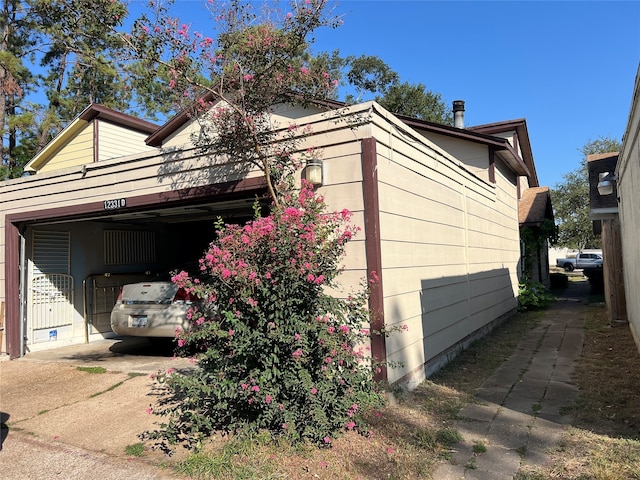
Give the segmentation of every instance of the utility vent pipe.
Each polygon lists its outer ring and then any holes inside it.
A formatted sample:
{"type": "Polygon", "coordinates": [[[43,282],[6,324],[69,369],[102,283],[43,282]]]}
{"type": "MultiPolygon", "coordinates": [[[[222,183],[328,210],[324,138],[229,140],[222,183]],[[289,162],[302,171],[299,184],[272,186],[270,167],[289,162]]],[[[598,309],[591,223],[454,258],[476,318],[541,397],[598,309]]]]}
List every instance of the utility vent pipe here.
{"type": "Polygon", "coordinates": [[[454,127],[462,129],[464,128],[464,120],[465,102],[462,100],[454,100],[453,103],[454,127]]]}

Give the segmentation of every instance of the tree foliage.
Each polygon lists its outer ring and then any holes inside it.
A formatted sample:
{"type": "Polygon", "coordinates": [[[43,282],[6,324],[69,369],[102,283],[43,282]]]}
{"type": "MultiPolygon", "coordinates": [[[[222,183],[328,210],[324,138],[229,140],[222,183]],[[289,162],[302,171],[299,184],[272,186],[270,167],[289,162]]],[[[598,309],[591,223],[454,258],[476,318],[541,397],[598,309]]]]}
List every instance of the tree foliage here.
{"type": "Polygon", "coordinates": [[[0,179],[22,175],[22,166],[54,136],[72,120],[92,101],[118,109],[126,109],[130,104],[130,92],[122,78],[122,67],[116,60],[120,42],[113,29],[121,26],[128,10],[120,0],[96,0],[89,2],[82,0],[2,0],[0,23],[3,29],[2,48],[0,55],[0,76],[2,96],[0,100],[0,128],[2,139],[0,179]]]}
{"type": "MultiPolygon", "coordinates": [[[[341,21],[330,13],[327,0],[297,1],[289,11],[269,10],[269,18],[261,17],[266,10],[254,3],[232,0],[228,2],[211,2],[219,21],[209,31],[196,34],[170,15],[171,1],[158,3],[137,21],[131,35],[123,34],[124,25],[129,23],[126,2],[119,0],[1,0],[0,25],[3,33],[0,48],[0,130],[2,134],[0,179],[22,176],[22,166],[92,101],[121,111],[153,120],[164,118],[176,112],[205,89],[212,90],[216,80],[225,79],[218,86],[237,90],[238,82],[250,74],[256,88],[264,77],[260,69],[250,72],[245,66],[262,55],[261,68],[281,68],[285,59],[292,60],[291,67],[302,73],[307,69],[312,75],[295,79],[288,74],[288,91],[282,90],[286,97],[307,100],[313,95],[331,99],[339,99],[337,84],[354,88],[358,96],[346,95],[347,104],[362,100],[368,95],[395,113],[451,124],[451,113],[438,94],[429,91],[421,84],[400,83],[399,76],[381,58],[366,55],[341,58],[339,51],[312,53],[313,30],[321,26],[337,26],[341,21]],[[272,45],[253,43],[249,49],[248,37],[239,42],[239,26],[258,20],[252,34],[255,39],[273,40],[272,45]],[[140,48],[141,30],[145,25],[148,29],[144,47],[137,51],[146,55],[131,57],[121,41],[140,48]],[[331,88],[327,88],[323,78],[311,79],[317,71],[331,79],[331,88]],[[291,20],[300,12],[307,12],[307,19],[294,25],[291,20]],[[193,89],[189,95],[181,97],[187,82],[193,89]],[[285,40],[283,50],[274,48],[279,40],[285,40]],[[257,32],[257,23],[269,31],[257,32]],[[217,58],[223,48],[228,56],[217,58]]],[[[263,98],[265,103],[282,97],[263,98]]],[[[260,93],[260,88],[246,89],[260,93]]]]}
{"type": "Polygon", "coordinates": [[[594,234],[590,216],[589,193],[589,184],[587,158],[588,155],[613,152],[618,152],[621,147],[621,142],[614,138],[606,136],[601,136],[597,139],[587,141],[579,150],[583,156],[579,168],[564,175],[564,181],[556,185],[551,192],[555,218],[558,222],[558,245],[564,247],[575,249],[600,248],[600,237],[594,234]]]}
{"type": "Polygon", "coordinates": [[[210,435],[216,433],[252,434],[267,430],[275,437],[284,436],[291,442],[307,441],[327,447],[343,430],[366,430],[362,414],[369,407],[382,405],[383,399],[374,381],[368,353],[369,330],[364,328],[368,318],[366,288],[342,300],[326,293],[339,286],[336,282],[345,245],[358,230],[349,224],[350,212],[327,213],[323,199],[315,195],[310,185],[304,185],[299,194],[286,195],[270,215],[245,224],[221,226],[217,237],[200,262],[205,280],[180,271],[172,279],[188,293],[204,300],[190,311],[191,326],[186,332],[177,332],[179,349],[188,355],[194,352],[200,369],[184,375],[171,371],[160,375],[161,382],[168,386],[174,400],[156,412],[169,420],[158,430],[147,435],[167,448],[177,444],[196,449],[210,435]]]}
{"type": "Polygon", "coordinates": [[[351,56],[344,59],[345,76],[347,83],[356,89],[357,95],[347,95],[347,102],[354,102],[362,99],[367,93],[375,95],[374,100],[393,113],[412,117],[441,124],[453,125],[453,116],[451,107],[446,104],[439,93],[429,91],[423,83],[414,84],[409,82],[401,82],[398,73],[392,70],[383,60],[376,56],[363,55],[358,57],[351,56]]]}

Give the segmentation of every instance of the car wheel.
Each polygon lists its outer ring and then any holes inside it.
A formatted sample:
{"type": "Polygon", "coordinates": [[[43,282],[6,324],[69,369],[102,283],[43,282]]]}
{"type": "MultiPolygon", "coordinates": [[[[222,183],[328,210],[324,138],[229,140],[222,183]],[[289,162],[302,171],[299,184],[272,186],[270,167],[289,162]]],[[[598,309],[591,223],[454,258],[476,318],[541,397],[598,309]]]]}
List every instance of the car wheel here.
{"type": "Polygon", "coordinates": [[[572,272],[574,269],[574,268],[573,264],[569,263],[568,263],[564,265],[564,270],[568,272],[572,272]]]}

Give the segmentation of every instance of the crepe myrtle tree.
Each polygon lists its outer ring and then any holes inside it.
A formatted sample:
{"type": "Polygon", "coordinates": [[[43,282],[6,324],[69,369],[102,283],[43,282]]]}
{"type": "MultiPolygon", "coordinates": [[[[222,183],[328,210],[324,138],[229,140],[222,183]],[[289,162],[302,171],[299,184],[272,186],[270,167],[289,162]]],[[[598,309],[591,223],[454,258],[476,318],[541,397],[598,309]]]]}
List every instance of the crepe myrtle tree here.
{"type": "MultiPolygon", "coordinates": [[[[263,170],[272,202],[270,213],[242,225],[217,225],[217,236],[200,261],[200,276],[177,271],[172,280],[198,300],[189,311],[190,328],[176,332],[178,354],[190,355],[199,368],[185,375],[171,370],[157,376],[168,389],[170,399],[151,410],[164,418],[158,430],[144,434],[166,449],[178,444],[198,449],[211,433],[249,434],[263,430],[292,441],[307,441],[327,446],[344,430],[366,431],[363,412],[384,402],[374,375],[382,365],[369,357],[368,292],[377,285],[375,272],[369,272],[370,280],[349,295],[337,283],[346,244],[359,230],[350,224],[350,211],[328,213],[324,200],[305,182],[295,189],[294,175],[309,156],[318,155],[313,148],[300,152],[300,143],[309,132],[295,125],[274,125],[272,106],[279,104],[305,104],[331,95],[337,84],[309,53],[309,39],[316,28],[339,23],[324,16],[325,0],[295,1],[287,12],[269,11],[259,18],[247,3],[231,2],[217,12],[218,35],[215,39],[190,30],[188,26],[168,17],[161,6],[154,21],[144,17],[135,23],[134,32],[126,38],[133,52],[148,63],[148,80],[159,76],[177,96],[176,101],[186,101],[201,129],[193,139],[201,151],[225,156],[263,170]]],[[[386,336],[388,330],[373,333],[386,336]]]]}
{"type": "Polygon", "coordinates": [[[323,198],[316,194],[305,181],[297,194],[285,194],[269,215],[241,225],[219,225],[219,234],[200,261],[200,268],[207,278],[192,277],[184,271],[175,274],[172,280],[189,294],[203,300],[189,309],[190,328],[176,332],[178,351],[197,361],[199,368],[186,375],[172,370],[160,373],[157,378],[172,392],[173,398],[155,410],[165,420],[157,430],[145,435],[167,451],[177,445],[198,449],[212,433],[249,435],[265,431],[294,443],[301,441],[327,446],[342,432],[352,430],[369,433],[362,413],[384,405],[384,395],[373,375],[381,366],[370,358],[370,335],[387,335],[391,332],[371,332],[367,325],[369,314],[367,304],[369,288],[376,288],[377,274],[371,271],[369,283],[345,298],[336,298],[329,293],[339,287],[337,280],[346,245],[359,229],[350,224],[350,211],[327,213],[323,198]]]}
{"type": "Polygon", "coordinates": [[[337,27],[341,21],[325,13],[328,0],[302,0],[293,2],[287,10],[266,7],[258,13],[252,3],[233,0],[229,2],[209,2],[215,21],[212,30],[218,35],[212,36],[193,30],[189,26],[170,16],[167,7],[162,4],[155,5],[154,16],[145,14],[134,22],[133,31],[123,37],[136,61],[144,63],[137,81],[141,86],[160,81],[173,93],[176,107],[187,108],[201,126],[192,139],[202,151],[232,158],[237,162],[258,167],[264,173],[269,194],[276,205],[280,205],[280,189],[288,190],[281,182],[300,166],[293,156],[306,132],[301,132],[296,125],[276,125],[272,107],[281,104],[307,105],[315,101],[333,96],[339,82],[329,75],[329,65],[310,53],[313,32],[322,26],[337,27]]]}

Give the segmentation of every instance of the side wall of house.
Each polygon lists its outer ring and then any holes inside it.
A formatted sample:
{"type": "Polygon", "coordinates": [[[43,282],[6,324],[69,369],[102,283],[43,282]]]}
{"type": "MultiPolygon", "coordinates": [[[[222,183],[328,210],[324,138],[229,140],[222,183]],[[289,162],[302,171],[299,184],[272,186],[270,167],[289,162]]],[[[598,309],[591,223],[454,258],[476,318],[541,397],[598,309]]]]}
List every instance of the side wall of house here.
{"type": "Polygon", "coordinates": [[[640,288],[640,242],[638,242],[638,232],[640,232],[640,194],[638,190],[640,183],[640,67],[635,82],[634,91],[628,124],[624,137],[622,149],[620,153],[617,169],[620,220],[621,228],[624,283],[627,302],[627,313],[629,322],[636,344],[640,351],[640,302],[633,300],[637,298],[640,288]]]}
{"type": "MultiPolygon", "coordinates": [[[[407,332],[394,334],[387,338],[387,354],[390,361],[401,362],[403,367],[389,369],[389,381],[407,383],[412,387],[443,365],[477,334],[482,334],[495,321],[513,313],[516,303],[519,242],[515,175],[503,164],[496,162],[496,183],[492,184],[463,167],[458,161],[427,140],[417,141],[399,125],[389,126],[379,121],[374,135],[377,139],[381,235],[385,312],[385,323],[395,326],[407,325],[407,332]]],[[[482,159],[477,151],[474,157],[482,159]]]]}

